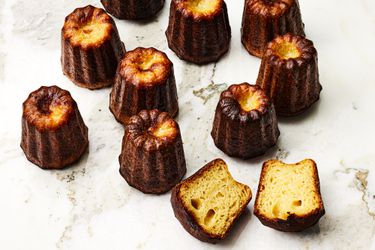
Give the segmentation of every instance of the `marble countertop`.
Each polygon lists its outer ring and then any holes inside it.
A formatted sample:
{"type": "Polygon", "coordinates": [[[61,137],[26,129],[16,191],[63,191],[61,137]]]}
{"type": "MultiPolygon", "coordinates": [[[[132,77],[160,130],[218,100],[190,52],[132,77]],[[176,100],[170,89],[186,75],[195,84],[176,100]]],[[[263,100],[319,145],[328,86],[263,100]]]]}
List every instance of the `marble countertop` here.
{"type": "Polygon", "coordinates": [[[168,49],[164,33],[167,25],[170,0],[167,1],[160,15],[153,21],[141,24],[134,22],[116,20],[120,35],[128,50],[141,46],[153,46],[166,52],[174,64],[179,96],[180,113],[177,119],[181,127],[189,176],[210,160],[220,157],[226,160],[235,179],[249,185],[255,195],[262,162],[271,158],[278,158],[290,163],[311,157],[317,162],[321,181],[321,190],[327,213],[316,226],[301,233],[282,233],[264,226],[252,215],[254,199],[228,239],[216,245],[201,242],[189,235],[175,218],[169,201],[170,193],[160,196],[146,195],[128,186],[118,172],[118,159],[123,129],[114,119],[108,108],[109,89],[91,91],[77,87],[62,75],[60,63],[60,31],[65,16],[75,8],[90,4],[101,6],[99,1],[69,0],[45,1],[15,0],[0,0],[0,184],[0,249],[237,249],[375,249],[375,132],[375,2],[371,0],[299,0],[307,35],[314,42],[319,54],[320,77],[323,88],[321,99],[310,111],[296,118],[280,119],[279,124],[281,135],[277,146],[262,157],[246,161],[236,160],[225,155],[215,147],[209,134],[219,93],[230,84],[244,82],[255,83],[261,60],[249,55],[239,42],[243,0],[227,0],[232,31],[231,50],[219,63],[200,67],[182,62],[168,49]],[[78,104],[89,131],[90,149],[79,163],[64,171],[44,171],[27,161],[19,146],[21,131],[21,105],[29,93],[40,86],[56,84],[70,91],[78,104]]]}

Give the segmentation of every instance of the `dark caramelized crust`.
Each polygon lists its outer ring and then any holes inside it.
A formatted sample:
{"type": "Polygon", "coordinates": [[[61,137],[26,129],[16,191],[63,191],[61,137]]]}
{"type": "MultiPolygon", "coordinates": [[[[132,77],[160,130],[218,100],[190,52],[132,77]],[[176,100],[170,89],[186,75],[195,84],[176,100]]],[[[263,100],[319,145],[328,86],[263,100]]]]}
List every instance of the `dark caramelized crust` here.
{"type": "Polygon", "coordinates": [[[304,37],[290,34],[277,37],[269,43],[265,52],[261,65],[257,81],[257,85],[261,86],[274,103],[277,114],[281,116],[293,116],[302,113],[318,100],[322,88],[319,81],[318,60],[317,52],[312,42],[304,37]]]}
{"type": "Polygon", "coordinates": [[[118,68],[116,76],[115,83],[110,96],[110,110],[118,121],[125,124],[131,116],[137,114],[140,110],[147,109],[152,109],[156,108],[170,113],[172,117],[176,116],[178,112],[178,108],[177,93],[173,68],[173,64],[164,53],[153,48],[137,48],[134,50],[126,53],[118,68]]]}
{"type": "Polygon", "coordinates": [[[226,3],[222,0],[172,0],[170,8],[169,26],[166,32],[168,43],[171,50],[173,50],[180,59],[197,64],[204,64],[216,61],[228,51],[231,37],[231,30],[228,17],[226,3]]]}
{"type": "Polygon", "coordinates": [[[122,147],[122,152],[119,158],[120,164],[120,173],[130,185],[145,193],[149,193],[158,194],[167,192],[182,179],[186,172],[186,167],[182,141],[178,124],[170,117],[168,113],[155,110],[143,110],[137,115],[131,117],[126,127],[122,147]]]}
{"type": "Polygon", "coordinates": [[[274,39],[276,36],[285,34],[289,32],[304,36],[304,25],[302,22],[298,0],[246,0],[243,14],[242,27],[242,42],[250,54],[261,58],[263,54],[268,42],[274,39]]]}
{"type": "Polygon", "coordinates": [[[135,1],[131,0],[101,0],[101,2],[108,13],[109,13],[117,18],[122,19],[136,19],[134,20],[142,19],[146,19],[154,17],[163,7],[165,0],[139,0],[135,1]]]}
{"type": "Polygon", "coordinates": [[[267,149],[276,144],[279,133],[276,116],[273,105],[260,87],[245,83],[235,85],[231,85],[226,91],[222,92],[219,102],[216,109],[212,132],[211,132],[215,145],[225,153],[230,156],[245,158],[255,157],[265,153],[267,149]]]}
{"type": "Polygon", "coordinates": [[[116,69],[119,61],[125,52],[124,44],[120,40],[117,29],[113,20],[104,10],[90,6],[75,9],[71,14],[66,17],[64,25],[62,29],[62,54],[61,59],[64,74],[79,86],[91,89],[98,89],[112,84],[116,69]]]}
{"type": "Polygon", "coordinates": [[[86,150],[88,145],[88,131],[79,112],[76,102],[72,98],[69,92],[54,86],[50,87],[42,87],[31,93],[27,99],[23,104],[22,127],[22,137],[21,146],[27,158],[32,162],[42,168],[49,169],[61,169],[77,161],[86,150]]]}

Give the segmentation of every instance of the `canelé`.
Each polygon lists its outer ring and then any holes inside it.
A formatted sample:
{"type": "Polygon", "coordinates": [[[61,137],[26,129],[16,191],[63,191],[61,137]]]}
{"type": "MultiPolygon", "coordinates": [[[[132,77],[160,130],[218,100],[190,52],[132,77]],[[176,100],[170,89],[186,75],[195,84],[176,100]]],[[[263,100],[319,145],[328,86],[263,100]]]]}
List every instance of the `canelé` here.
{"type": "Polygon", "coordinates": [[[61,169],[77,161],[84,153],[88,146],[88,130],[84,123],[76,103],[71,96],[69,92],[56,86],[42,87],[31,93],[27,99],[23,104],[22,127],[22,133],[21,146],[28,160],[44,169],[61,169]]]}
{"type": "Polygon", "coordinates": [[[275,145],[279,136],[279,132],[276,114],[272,103],[259,86],[251,85],[246,83],[231,85],[228,89],[221,93],[220,99],[216,109],[211,135],[216,146],[225,153],[230,156],[247,159],[264,154],[270,148],[275,145]]]}
{"type": "Polygon", "coordinates": [[[132,19],[136,20],[141,19],[146,19],[154,17],[163,7],[165,0],[139,0],[135,1],[131,0],[101,0],[101,2],[108,13],[109,13],[117,18],[122,19],[132,19]]]}
{"type": "Polygon", "coordinates": [[[113,84],[118,63],[125,53],[125,46],[120,40],[117,28],[112,18],[102,9],[90,5],[85,7],[75,9],[71,14],[66,17],[64,25],[62,29],[61,42],[62,46],[61,53],[61,60],[63,73],[78,86],[90,89],[97,89],[109,86],[113,84]]]}
{"type": "Polygon", "coordinates": [[[159,194],[167,192],[180,181],[186,172],[186,166],[182,140],[177,122],[172,119],[168,113],[155,110],[143,110],[137,115],[131,117],[125,129],[125,134],[123,138],[122,149],[119,159],[120,165],[120,172],[129,185],[145,193],[159,194]]]}

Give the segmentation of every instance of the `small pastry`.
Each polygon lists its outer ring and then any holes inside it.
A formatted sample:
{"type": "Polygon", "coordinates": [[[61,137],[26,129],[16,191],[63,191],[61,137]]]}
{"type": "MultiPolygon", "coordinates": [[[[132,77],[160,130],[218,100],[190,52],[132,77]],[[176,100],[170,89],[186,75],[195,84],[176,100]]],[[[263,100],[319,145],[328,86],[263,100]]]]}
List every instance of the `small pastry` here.
{"type": "Polygon", "coordinates": [[[217,61],[228,51],[231,37],[231,30],[229,22],[226,4],[223,0],[172,0],[170,8],[169,26],[166,32],[169,48],[175,52],[180,59],[197,64],[204,64],[217,61]]]}
{"type": "Polygon", "coordinates": [[[276,112],[278,116],[292,116],[300,114],[306,110],[318,100],[322,88],[319,81],[318,60],[317,52],[312,42],[304,37],[289,34],[276,38],[268,44],[265,54],[262,60],[260,70],[258,76],[257,83],[271,99],[275,106],[276,112]]]}
{"type": "Polygon", "coordinates": [[[246,208],[252,197],[251,189],[248,186],[238,182],[232,177],[225,162],[221,159],[217,159],[208,163],[196,173],[173,188],[171,199],[172,206],[175,216],[180,222],[187,232],[199,240],[211,243],[215,243],[220,240],[226,238],[232,228],[246,208]]]}
{"type": "Polygon", "coordinates": [[[153,48],[136,48],[135,50],[127,52],[119,65],[116,75],[115,82],[110,97],[110,109],[119,123],[126,124],[130,117],[145,109],[156,109],[167,112],[174,118],[178,112],[178,104],[177,91],[172,61],[171,63],[166,54],[153,48]]]}
{"type": "Polygon", "coordinates": [[[225,153],[230,156],[242,158],[252,158],[264,154],[270,148],[275,145],[280,134],[278,127],[276,114],[273,105],[269,99],[265,94],[260,87],[246,83],[232,85],[225,91],[221,93],[220,100],[217,106],[211,134],[216,146],[225,153]]]}
{"type": "Polygon", "coordinates": [[[186,172],[186,166],[182,140],[177,122],[172,119],[168,113],[155,110],[143,110],[137,115],[131,117],[125,129],[125,134],[123,138],[122,151],[119,158],[120,166],[120,172],[129,185],[145,193],[158,194],[164,193],[168,191],[180,181],[186,172]]]}
{"type": "Polygon", "coordinates": [[[286,164],[277,160],[272,160],[266,161],[263,165],[257,194],[254,207],[254,213],[264,225],[281,231],[290,232],[295,232],[304,230],[316,224],[325,213],[323,202],[321,197],[318,171],[315,162],[309,158],[295,164],[286,164]]]}
{"type": "Polygon", "coordinates": [[[22,127],[22,135],[21,146],[28,160],[44,169],[61,169],[79,160],[86,150],[88,146],[88,130],[81,116],[76,103],[71,96],[69,92],[56,86],[42,87],[31,93],[27,99],[23,104],[22,127]]]}
{"type": "Polygon", "coordinates": [[[241,39],[244,46],[250,54],[261,58],[268,43],[269,42],[279,35],[283,35],[289,32],[298,35],[304,36],[304,25],[302,21],[299,4],[298,0],[245,0],[245,5],[243,15],[241,31],[242,35],[241,39]]]}
{"type": "Polygon", "coordinates": [[[83,8],[77,8],[71,14],[66,17],[64,25],[62,29],[62,51],[61,60],[63,72],[66,76],[78,86],[90,89],[97,89],[109,86],[113,84],[118,63],[121,59],[125,52],[125,46],[120,40],[116,26],[113,20],[104,10],[89,5],[83,8]]]}
{"type": "Polygon", "coordinates": [[[119,19],[131,19],[135,20],[142,19],[146,19],[154,17],[163,7],[165,0],[139,0],[135,1],[131,0],[100,0],[107,12],[119,19]]]}

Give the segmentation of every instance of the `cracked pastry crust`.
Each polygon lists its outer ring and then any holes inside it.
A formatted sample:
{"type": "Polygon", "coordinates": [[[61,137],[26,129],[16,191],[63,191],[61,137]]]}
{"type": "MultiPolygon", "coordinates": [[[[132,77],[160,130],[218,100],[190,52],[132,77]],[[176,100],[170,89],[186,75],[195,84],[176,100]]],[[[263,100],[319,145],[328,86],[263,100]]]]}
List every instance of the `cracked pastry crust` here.
{"type": "Polygon", "coordinates": [[[216,146],[225,153],[230,156],[242,158],[252,158],[264,154],[270,148],[275,145],[280,134],[278,128],[276,114],[272,103],[259,86],[251,85],[246,83],[232,85],[225,91],[221,93],[220,99],[216,109],[213,127],[211,134],[216,146]]]}
{"type": "Polygon", "coordinates": [[[31,93],[27,99],[23,104],[22,127],[22,134],[21,147],[29,160],[40,167],[46,169],[61,169],[73,163],[79,159],[86,150],[88,145],[88,130],[84,123],[79,111],[76,103],[72,98],[69,92],[55,86],[49,87],[42,87],[31,93]]]}
{"type": "Polygon", "coordinates": [[[119,65],[117,72],[114,86],[110,95],[110,109],[117,120],[121,123],[126,124],[130,117],[135,114],[144,109],[158,109],[161,111],[169,112],[172,117],[176,116],[178,112],[178,103],[177,92],[172,61],[171,63],[166,54],[153,48],[136,48],[135,50],[127,52],[125,56],[119,65]]]}
{"type": "Polygon", "coordinates": [[[139,0],[135,1],[131,0],[100,0],[107,12],[119,19],[129,19],[131,20],[148,19],[153,17],[163,8],[165,0],[139,0]]]}
{"type": "Polygon", "coordinates": [[[120,172],[129,185],[145,193],[158,194],[164,193],[168,191],[180,181],[186,172],[186,167],[182,141],[178,124],[172,119],[168,113],[155,110],[143,110],[137,115],[131,117],[125,129],[125,134],[123,138],[122,151],[119,157],[120,167],[120,172]]]}
{"type": "Polygon", "coordinates": [[[281,231],[292,232],[301,231],[316,224],[325,213],[323,203],[320,192],[320,188],[318,172],[316,164],[312,159],[306,159],[294,164],[286,164],[278,160],[272,160],[266,161],[263,165],[257,194],[254,207],[254,213],[264,225],[281,231]]]}
{"type": "Polygon", "coordinates": [[[294,35],[289,33],[278,37],[269,43],[265,52],[258,75],[257,83],[271,99],[275,106],[276,112],[278,116],[294,116],[303,112],[319,100],[320,93],[322,89],[319,79],[318,62],[318,56],[315,48],[313,42],[301,36],[294,35]]]}
{"type": "Polygon", "coordinates": [[[231,37],[231,30],[229,22],[226,4],[223,0],[172,0],[170,10],[169,25],[166,32],[169,48],[174,51],[179,58],[186,61],[197,64],[205,64],[217,61],[228,51],[231,37]]]}
{"type": "Polygon", "coordinates": [[[263,54],[268,42],[274,39],[276,36],[285,34],[289,32],[298,35],[304,36],[304,25],[302,21],[299,4],[298,0],[246,0],[242,20],[241,39],[244,46],[250,54],[262,58],[263,54]]]}
{"type": "Polygon", "coordinates": [[[66,17],[61,36],[62,51],[61,60],[63,72],[66,76],[78,86],[90,89],[97,89],[112,85],[118,63],[125,52],[125,46],[120,40],[116,26],[113,20],[104,10],[89,5],[85,7],[75,9],[71,14],[66,17]]]}

